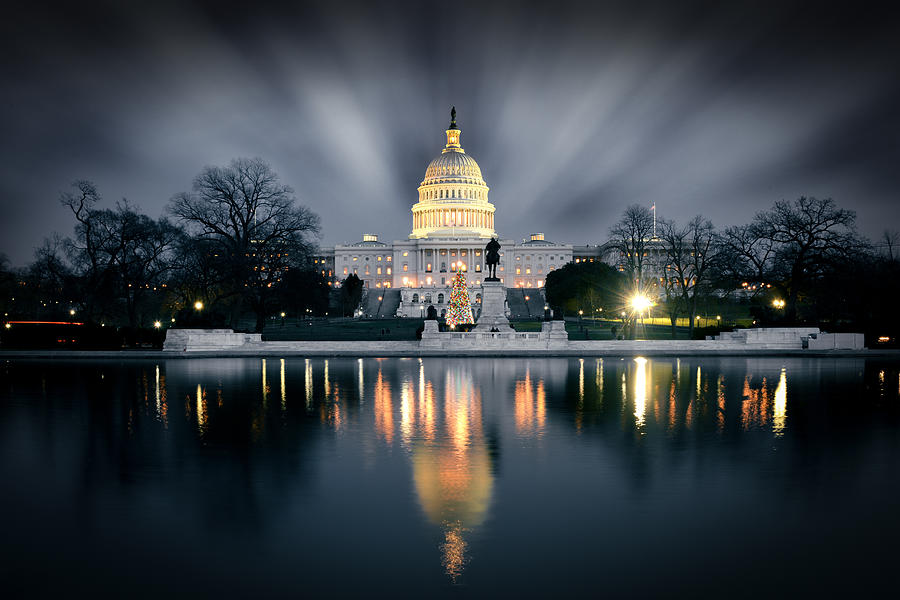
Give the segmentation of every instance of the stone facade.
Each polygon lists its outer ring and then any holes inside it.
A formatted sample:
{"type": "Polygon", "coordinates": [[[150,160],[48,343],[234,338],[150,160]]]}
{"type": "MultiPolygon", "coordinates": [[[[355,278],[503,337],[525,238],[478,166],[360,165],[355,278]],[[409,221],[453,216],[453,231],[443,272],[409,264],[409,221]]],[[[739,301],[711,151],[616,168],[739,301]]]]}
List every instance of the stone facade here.
{"type": "MultiPolygon", "coordinates": [[[[334,286],[351,274],[356,274],[370,291],[397,288],[404,290],[396,315],[414,317],[423,316],[428,306],[423,299],[430,295],[440,314],[438,296],[443,294],[446,304],[454,275],[459,268],[465,270],[475,313],[485,270],[483,252],[488,240],[497,235],[494,223],[495,207],[489,200],[489,189],[477,163],[460,145],[460,132],[454,121],[446,132],[447,142],[440,155],[429,164],[418,190],[418,200],[412,207],[412,228],[408,239],[387,243],[379,241],[375,233],[366,233],[360,241],[322,249],[314,264],[323,275],[334,277],[334,286]]],[[[499,239],[502,248],[496,276],[506,288],[541,289],[548,273],[572,261],[573,245],[545,240],[543,233],[534,233],[520,242],[510,239],[499,239]]]]}

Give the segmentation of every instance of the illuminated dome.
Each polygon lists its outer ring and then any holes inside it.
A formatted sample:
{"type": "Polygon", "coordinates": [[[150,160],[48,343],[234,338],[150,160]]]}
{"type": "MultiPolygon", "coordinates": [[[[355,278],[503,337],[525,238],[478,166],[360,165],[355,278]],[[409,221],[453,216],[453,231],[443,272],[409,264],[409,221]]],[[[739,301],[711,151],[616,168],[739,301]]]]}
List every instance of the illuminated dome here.
{"type": "Polygon", "coordinates": [[[494,237],[494,206],[488,202],[489,189],[482,176],[481,170],[477,163],[460,145],[460,130],[456,127],[455,108],[451,112],[450,128],[446,130],[447,142],[441,154],[428,165],[425,176],[418,189],[419,199],[412,209],[414,222],[411,238],[457,237],[474,237],[487,238],[494,237]]]}
{"type": "Polygon", "coordinates": [[[431,162],[426,170],[425,178],[420,185],[434,185],[448,183],[454,184],[458,183],[475,185],[487,187],[482,177],[480,168],[475,160],[461,149],[450,151],[445,147],[445,151],[431,162]]]}

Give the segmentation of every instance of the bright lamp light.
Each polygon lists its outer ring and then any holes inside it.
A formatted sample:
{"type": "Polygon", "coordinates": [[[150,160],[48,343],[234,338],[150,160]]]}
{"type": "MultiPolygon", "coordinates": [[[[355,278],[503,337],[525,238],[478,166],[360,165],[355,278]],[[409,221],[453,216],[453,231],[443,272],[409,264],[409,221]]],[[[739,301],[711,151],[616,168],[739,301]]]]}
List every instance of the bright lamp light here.
{"type": "Polygon", "coordinates": [[[638,294],[631,298],[631,303],[632,307],[636,312],[640,313],[650,308],[652,304],[649,298],[641,294],[638,294]]]}

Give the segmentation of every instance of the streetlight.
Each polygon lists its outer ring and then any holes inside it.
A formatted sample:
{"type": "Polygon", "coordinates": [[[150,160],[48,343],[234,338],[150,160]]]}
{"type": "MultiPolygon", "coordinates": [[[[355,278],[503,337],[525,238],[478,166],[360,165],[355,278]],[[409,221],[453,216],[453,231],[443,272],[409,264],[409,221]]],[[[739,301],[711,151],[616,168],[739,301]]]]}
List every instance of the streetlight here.
{"type": "Polygon", "coordinates": [[[70,309],[69,312],[70,316],[75,316],[76,313],[75,309],[70,309]]]}
{"type": "Polygon", "coordinates": [[[194,308],[195,310],[200,311],[204,308],[204,306],[203,302],[198,300],[194,304],[194,308]]]}
{"type": "Polygon", "coordinates": [[[160,329],[162,324],[161,323],[159,320],[155,321],[153,325],[156,330],[160,329]]]}
{"type": "Polygon", "coordinates": [[[772,303],[773,307],[777,309],[783,309],[785,305],[785,301],[782,299],[774,299],[772,303]]]}
{"type": "Polygon", "coordinates": [[[646,296],[641,294],[637,294],[631,298],[631,304],[634,310],[639,314],[648,309],[652,306],[652,301],[646,296]]]}

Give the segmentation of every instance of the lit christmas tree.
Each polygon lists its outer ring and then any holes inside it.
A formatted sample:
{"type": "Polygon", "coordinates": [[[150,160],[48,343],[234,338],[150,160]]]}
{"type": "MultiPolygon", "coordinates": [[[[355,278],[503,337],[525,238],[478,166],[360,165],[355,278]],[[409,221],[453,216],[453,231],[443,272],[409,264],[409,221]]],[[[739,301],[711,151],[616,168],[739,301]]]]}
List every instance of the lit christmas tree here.
{"type": "Polygon", "coordinates": [[[449,308],[446,315],[446,323],[448,327],[454,328],[463,324],[473,324],[472,311],[463,268],[460,267],[453,281],[453,285],[450,296],[449,308]]]}

